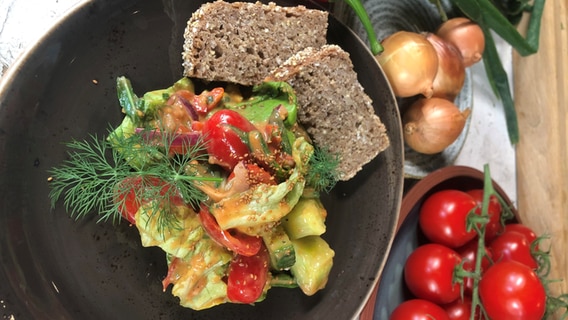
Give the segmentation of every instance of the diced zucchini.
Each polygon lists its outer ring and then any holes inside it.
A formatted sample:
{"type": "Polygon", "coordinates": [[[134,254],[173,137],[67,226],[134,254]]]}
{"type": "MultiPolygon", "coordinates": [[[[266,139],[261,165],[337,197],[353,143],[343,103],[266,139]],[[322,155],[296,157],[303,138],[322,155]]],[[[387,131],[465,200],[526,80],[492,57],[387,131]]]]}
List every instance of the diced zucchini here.
{"type": "Polygon", "coordinates": [[[290,239],[297,239],[308,236],[318,236],[323,234],[326,230],[325,221],[327,213],[319,198],[303,198],[303,196],[289,214],[287,214],[282,220],[282,224],[290,239]]]}
{"type": "Polygon", "coordinates": [[[295,252],[294,247],[288,236],[281,225],[278,225],[269,232],[263,235],[262,237],[270,255],[271,267],[275,270],[288,270],[295,262],[295,252]]]}
{"type": "Polygon", "coordinates": [[[319,290],[324,288],[327,283],[329,274],[333,264],[334,251],[329,246],[325,240],[318,236],[308,236],[296,240],[292,240],[296,253],[296,263],[292,266],[290,270],[292,274],[296,279],[298,285],[304,293],[309,296],[313,295],[319,290]]]}
{"type": "Polygon", "coordinates": [[[281,273],[272,274],[272,277],[270,281],[270,286],[273,287],[293,288],[297,288],[299,286],[298,285],[294,277],[293,277],[288,273],[283,272],[281,273]]]}

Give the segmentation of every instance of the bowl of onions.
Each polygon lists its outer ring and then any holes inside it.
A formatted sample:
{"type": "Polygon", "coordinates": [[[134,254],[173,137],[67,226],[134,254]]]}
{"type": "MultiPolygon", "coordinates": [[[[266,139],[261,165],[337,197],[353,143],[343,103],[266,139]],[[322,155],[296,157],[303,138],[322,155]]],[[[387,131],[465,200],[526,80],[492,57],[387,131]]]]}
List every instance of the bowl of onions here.
{"type": "MultiPolygon", "coordinates": [[[[403,131],[405,144],[405,177],[420,179],[437,169],[453,164],[459,153],[466,139],[471,120],[473,88],[470,66],[479,61],[484,48],[484,40],[482,32],[478,26],[467,19],[456,16],[451,6],[442,0],[442,8],[438,8],[428,0],[361,0],[370,19],[372,28],[383,50],[375,56],[388,78],[397,100],[402,118],[403,131]],[[442,17],[441,12],[447,13],[447,17],[442,17]]],[[[355,12],[346,6],[342,1],[335,5],[335,14],[373,47],[368,31],[355,12]]]]}

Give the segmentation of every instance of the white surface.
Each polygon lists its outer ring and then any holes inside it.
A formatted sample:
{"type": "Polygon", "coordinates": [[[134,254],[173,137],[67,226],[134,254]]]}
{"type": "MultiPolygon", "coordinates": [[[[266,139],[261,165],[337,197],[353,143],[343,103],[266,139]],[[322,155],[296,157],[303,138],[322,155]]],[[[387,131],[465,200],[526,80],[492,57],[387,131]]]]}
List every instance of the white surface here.
{"type": "MultiPolygon", "coordinates": [[[[472,67],[474,90],[472,120],[469,132],[464,145],[457,159],[456,164],[473,167],[483,171],[483,165],[489,164],[492,178],[500,185],[515,204],[517,200],[516,179],[516,163],[515,150],[509,141],[502,102],[494,94],[488,82],[483,63],[479,62],[472,67]]],[[[511,88],[513,87],[512,70],[512,48],[505,42],[495,36],[497,49],[500,54],[503,65],[509,76],[509,83],[511,88]]]]}
{"type": "MultiPolygon", "coordinates": [[[[493,178],[505,191],[515,203],[517,198],[516,181],[515,151],[509,142],[506,129],[505,119],[501,102],[496,98],[487,82],[485,71],[482,63],[478,63],[472,67],[474,90],[472,121],[469,133],[464,146],[455,164],[468,166],[483,170],[484,164],[489,164],[493,178]]],[[[8,66],[12,64],[23,51],[36,40],[67,10],[82,0],[1,0],[0,5],[0,77],[8,66]]],[[[510,84],[512,89],[512,68],[511,47],[496,37],[498,49],[504,66],[509,75],[510,84]]]]}

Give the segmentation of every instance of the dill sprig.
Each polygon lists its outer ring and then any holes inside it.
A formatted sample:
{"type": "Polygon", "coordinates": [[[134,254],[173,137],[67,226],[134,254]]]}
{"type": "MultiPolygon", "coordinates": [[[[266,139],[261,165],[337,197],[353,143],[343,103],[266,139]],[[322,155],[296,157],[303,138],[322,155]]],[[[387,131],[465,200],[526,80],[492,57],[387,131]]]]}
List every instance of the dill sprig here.
{"type": "Polygon", "coordinates": [[[217,177],[187,175],[188,167],[196,165],[200,161],[204,161],[207,156],[201,139],[192,143],[184,143],[185,154],[171,156],[170,147],[177,136],[173,134],[161,134],[149,139],[143,134],[135,134],[129,137],[121,135],[112,135],[112,142],[92,134],[88,140],[80,141],[74,140],[65,144],[69,148],[68,157],[61,165],[50,170],[50,196],[52,209],[62,197],[66,211],[77,219],[92,213],[100,215],[98,222],[110,220],[116,223],[121,219],[121,209],[125,208],[129,193],[134,192],[136,202],[140,204],[150,204],[146,210],[150,216],[157,215],[157,228],[159,232],[179,225],[176,216],[170,212],[176,197],[189,205],[196,207],[207,197],[194,185],[193,181],[219,181],[217,177]],[[135,157],[145,157],[152,160],[151,164],[146,161],[144,166],[134,169],[128,162],[135,157]]]}
{"type": "Polygon", "coordinates": [[[314,148],[314,152],[309,162],[309,168],[306,174],[306,181],[307,185],[313,187],[317,192],[322,191],[329,192],[335,185],[338,182],[339,178],[338,166],[340,161],[339,155],[330,152],[327,148],[315,146],[314,148]]]}

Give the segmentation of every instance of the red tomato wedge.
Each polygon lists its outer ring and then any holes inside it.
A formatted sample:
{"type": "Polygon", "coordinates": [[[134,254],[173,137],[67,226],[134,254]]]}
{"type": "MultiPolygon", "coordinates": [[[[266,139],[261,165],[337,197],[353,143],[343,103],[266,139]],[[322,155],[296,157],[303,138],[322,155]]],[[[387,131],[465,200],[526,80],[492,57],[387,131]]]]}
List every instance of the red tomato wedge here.
{"type": "Polygon", "coordinates": [[[248,235],[236,231],[232,232],[221,229],[214,217],[205,205],[202,205],[199,213],[199,217],[202,225],[205,230],[212,239],[219,244],[236,253],[243,256],[253,256],[257,254],[261,248],[263,244],[262,238],[248,235]]]}

